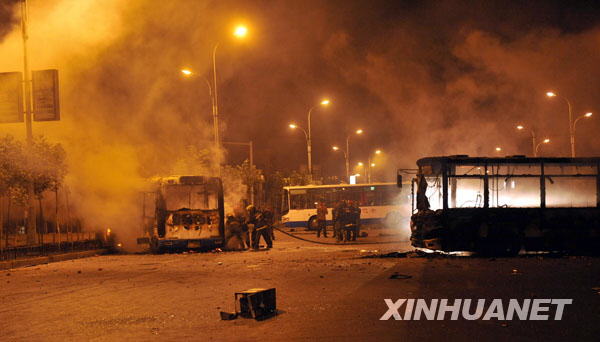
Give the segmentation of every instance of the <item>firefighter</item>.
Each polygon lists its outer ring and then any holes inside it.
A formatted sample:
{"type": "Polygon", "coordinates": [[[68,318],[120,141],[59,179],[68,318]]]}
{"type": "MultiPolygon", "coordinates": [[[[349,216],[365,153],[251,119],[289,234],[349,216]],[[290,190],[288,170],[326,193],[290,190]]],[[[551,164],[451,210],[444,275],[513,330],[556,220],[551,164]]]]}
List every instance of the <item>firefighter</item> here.
{"type": "Polygon", "coordinates": [[[347,206],[344,201],[340,201],[336,207],[336,213],[335,226],[334,228],[337,241],[340,242],[345,239],[345,230],[346,232],[345,225],[347,224],[348,220],[347,206]]]}
{"type": "Polygon", "coordinates": [[[247,217],[247,223],[252,226],[251,231],[252,248],[255,250],[259,250],[259,245],[260,237],[262,236],[266,243],[268,248],[272,248],[271,229],[269,222],[269,214],[265,215],[264,216],[262,212],[252,205],[247,206],[248,219],[247,217]]]}
{"type": "Polygon", "coordinates": [[[350,201],[349,206],[349,216],[350,224],[354,224],[351,230],[350,231],[350,240],[355,241],[356,241],[358,236],[359,236],[360,230],[360,222],[361,210],[356,201],[350,201]]]}
{"type": "Polygon", "coordinates": [[[317,226],[318,224],[317,233],[317,238],[319,238],[322,230],[324,238],[327,238],[326,220],[326,216],[328,212],[327,208],[324,202],[320,201],[317,207],[317,226]]]}
{"type": "MultiPolygon", "coordinates": [[[[240,218],[233,215],[228,215],[226,222],[226,227],[228,234],[228,241],[235,237],[237,238],[241,245],[241,249],[246,249],[246,244],[249,249],[250,245],[246,237],[245,239],[244,226],[243,218],[241,221],[240,218]]],[[[247,228],[246,231],[247,234],[247,228]]],[[[232,246],[227,246],[230,247],[232,246]]]]}
{"type": "Polygon", "coordinates": [[[263,210],[263,214],[265,221],[268,225],[269,226],[269,230],[268,232],[273,242],[275,240],[274,229],[273,230],[274,223],[274,214],[271,208],[267,208],[263,210]]]}

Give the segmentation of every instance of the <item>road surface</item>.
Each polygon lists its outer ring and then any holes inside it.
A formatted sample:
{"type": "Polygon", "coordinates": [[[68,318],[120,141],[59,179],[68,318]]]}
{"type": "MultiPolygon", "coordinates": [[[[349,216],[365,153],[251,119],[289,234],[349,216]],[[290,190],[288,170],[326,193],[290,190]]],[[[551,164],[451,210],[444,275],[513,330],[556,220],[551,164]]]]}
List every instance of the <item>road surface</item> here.
{"type": "Polygon", "coordinates": [[[333,246],[308,243],[279,234],[273,250],[256,252],[194,253],[155,255],[107,255],[0,272],[0,341],[59,341],[70,340],[119,341],[123,340],[270,341],[313,341],[317,339],[334,341],[453,340],[475,339],[484,340],[597,340],[600,331],[600,259],[591,257],[460,258],[453,257],[381,258],[361,258],[376,252],[410,250],[408,243],[333,246]],[[378,320],[387,310],[384,298],[396,299],[403,298],[468,298],[475,299],[573,298],[573,305],[567,305],[561,321],[440,320],[384,321],[378,320]],[[233,292],[258,287],[276,287],[279,315],[261,322],[242,318],[232,321],[220,321],[219,311],[234,311],[233,292]],[[400,279],[389,279],[393,274],[401,274],[400,279]]]}

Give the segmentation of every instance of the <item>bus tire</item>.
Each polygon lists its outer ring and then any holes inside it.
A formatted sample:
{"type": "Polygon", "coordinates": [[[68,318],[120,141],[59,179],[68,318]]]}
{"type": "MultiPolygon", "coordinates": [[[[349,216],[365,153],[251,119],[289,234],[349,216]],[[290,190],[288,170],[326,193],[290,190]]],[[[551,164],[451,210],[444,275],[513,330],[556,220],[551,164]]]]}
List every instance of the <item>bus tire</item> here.
{"type": "Polygon", "coordinates": [[[307,230],[318,230],[318,223],[317,216],[311,216],[307,222],[307,230]]]}

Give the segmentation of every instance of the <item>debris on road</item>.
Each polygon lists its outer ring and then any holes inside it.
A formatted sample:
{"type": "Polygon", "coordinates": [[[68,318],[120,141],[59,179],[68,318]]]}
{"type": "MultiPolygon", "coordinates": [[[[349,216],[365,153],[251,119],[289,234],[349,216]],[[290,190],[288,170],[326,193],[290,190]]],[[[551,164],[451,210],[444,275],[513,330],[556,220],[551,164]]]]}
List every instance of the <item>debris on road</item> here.
{"type": "Polygon", "coordinates": [[[405,279],[409,279],[413,277],[411,275],[407,275],[401,274],[397,272],[394,272],[394,273],[390,275],[388,279],[398,279],[402,280],[405,279]]]}
{"type": "Polygon", "coordinates": [[[255,288],[243,291],[234,293],[236,310],[236,315],[246,318],[253,318],[256,320],[263,320],[271,317],[277,314],[276,303],[276,288],[255,288]],[[239,302],[239,313],[237,310],[238,304],[239,302]]]}
{"type": "Polygon", "coordinates": [[[233,313],[221,311],[220,314],[221,320],[233,320],[237,318],[238,317],[237,313],[233,313]]]}

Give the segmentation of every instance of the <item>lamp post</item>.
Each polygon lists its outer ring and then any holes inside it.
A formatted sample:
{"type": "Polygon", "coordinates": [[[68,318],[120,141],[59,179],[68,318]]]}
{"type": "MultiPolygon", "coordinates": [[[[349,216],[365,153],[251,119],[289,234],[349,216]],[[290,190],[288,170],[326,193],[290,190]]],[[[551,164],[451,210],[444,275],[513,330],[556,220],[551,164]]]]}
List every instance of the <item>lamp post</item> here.
{"type": "MultiPolygon", "coordinates": [[[[367,174],[366,175],[366,176],[368,179],[367,168],[364,164],[364,163],[359,161],[357,164],[357,167],[362,168],[362,174],[367,174]]],[[[356,176],[360,176],[361,174],[361,173],[358,172],[354,175],[356,176]]],[[[358,184],[358,179],[357,182],[358,184]]]]}
{"type": "MultiPolygon", "coordinates": [[[[373,167],[377,166],[375,165],[377,164],[373,162],[373,156],[369,156],[368,161],[368,167],[367,182],[370,184],[372,181],[372,175],[373,167]]],[[[376,155],[379,155],[383,152],[379,149],[378,149],[374,151],[375,156],[376,155]]]]}
{"type": "MultiPolygon", "coordinates": [[[[535,133],[533,129],[530,129],[531,134],[532,138],[532,148],[533,156],[536,157],[537,157],[536,141],[536,137],[535,133]]],[[[518,125],[515,127],[519,130],[522,130],[526,128],[522,125],[518,125]]]]}
{"type": "Polygon", "coordinates": [[[576,129],[576,125],[579,120],[583,118],[588,118],[592,117],[593,113],[592,112],[588,112],[584,114],[575,119],[575,120],[573,123],[573,145],[574,149],[575,149],[576,129]]]}
{"type": "Polygon", "coordinates": [[[538,143],[535,148],[535,156],[537,156],[537,153],[539,148],[542,144],[546,144],[550,142],[550,139],[549,138],[545,138],[542,142],[538,143]]]}
{"type": "Polygon", "coordinates": [[[323,99],[319,104],[311,107],[308,112],[307,119],[308,126],[307,137],[307,142],[308,162],[308,166],[309,176],[312,182],[312,146],[311,123],[311,115],[313,110],[319,105],[324,106],[326,106],[330,104],[330,100],[328,99],[323,99]]]}
{"type": "Polygon", "coordinates": [[[343,153],[344,157],[346,173],[347,180],[349,183],[349,174],[348,165],[349,165],[347,153],[343,150],[339,150],[341,149],[337,146],[333,146],[332,149],[332,150],[338,152],[336,151],[340,151],[343,153]]]}
{"type": "MultiPolygon", "coordinates": [[[[213,95],[213,129],[214,141],[216,157],[219,173],[220,175],[220,157],[219,153],[220,145],[219,120],[218,101],[217,73],[216,60],[216,54],[219,43],[218,41],[214,46],[212,51],[213,83],[212,91],[213,95]]],[[[240,25],[235,28],[233,34],[236,38],[241,39],[245,38],[248,32],[247,27],[240,25]]]]}
{"type": "MultiPolygon", "coordinates": [[[[346,150],[345,154],[346,160],[346,176],[349,183],[350,176],[349,171],[349,161],[350,157],[349,142],[351,135],[349,134],[346,139],[346,150]]],[[[357,135],[361,135],[363,132],[363,130],[361,129],[357,129],[354,133],[357,135]]]]}
{"type": "Polygon", "coordinates": [[[546,96],[551,98],[554,97],[559,97],[566,101],[567,105],[568,105],[569,125],[570,146],[571,150],[571,157],[573,157],[574,158],[576,154],[575,149],[575,145],[574,126],[572,114],[572,107],[571,103],[567,98],[552,91],[548,91],[547,93],[546,91],[546,96]]]}
{"type": "MultiPolygon", "coordinates": [[[[213,115],[214,115],[215,109],[215,105],[214,100],[211,83],[210,82],[207,78],[203,77],[201,77],[202,79],[205,83],[207,87],[210,99],[211,99],[211,110],[213,115]]],[[[185,69],[181,69],[181,73],[186,77],[190,77],[194,75],[194,73],[191,69],[187,68],[183,68],[185,69]]]]}
{"type": "Polygon", "coordinates": [[[310,140],[309,135],[305,129],[298,125],[294,123],[290,123],[289,126],[292,129],[299,129],[304,133],[307,145],[307,160],[308,170],[312,181],[312,174],[311,169],[312,171],[311,158],[311,144],[310,140]]]}

